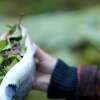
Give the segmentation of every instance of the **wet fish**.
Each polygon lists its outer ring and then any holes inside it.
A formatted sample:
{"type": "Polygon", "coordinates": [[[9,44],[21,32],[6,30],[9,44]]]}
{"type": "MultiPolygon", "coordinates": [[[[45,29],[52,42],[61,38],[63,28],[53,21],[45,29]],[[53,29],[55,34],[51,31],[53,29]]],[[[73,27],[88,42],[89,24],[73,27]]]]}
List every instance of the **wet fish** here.
{"type": "Polygon", "coordinates": [[[24,32],[22,33],[25,38],[25,45],[27,49],[26,52],[20,62],[19,62],[9,71],[8,71],[3,80],[1,83],[0,88],[0,100],[23,100],[25,97],[29,92],[32,88],[32,84],[35,79],[36,72],[34,71],[36,71],[35,68],[36,68],[35,63],[34,55],[36,51],[36,45],[32,43],[32,42],[28,34],[29,33],[25,33],[26,32],[24,27],[21,26],[22,31],[21,29],[22,32],[24,32]]]}

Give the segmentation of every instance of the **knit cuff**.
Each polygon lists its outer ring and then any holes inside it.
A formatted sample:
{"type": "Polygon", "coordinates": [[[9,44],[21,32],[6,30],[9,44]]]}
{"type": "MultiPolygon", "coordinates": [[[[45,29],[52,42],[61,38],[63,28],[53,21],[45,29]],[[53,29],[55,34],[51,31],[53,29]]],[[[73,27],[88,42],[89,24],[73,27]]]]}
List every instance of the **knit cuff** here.
{"type": "Polygon", "coordinates": [[[55,68],[53,73],[51,79],[48,89],[48,98],[53,99],[51,98],[56,99],[58,99],[63,98],[61,99],[65,98],[65,99],[67,98],[69,100],[76,100],[76,99],[78,96],[79,95],[78,91],[78,87],[77,72],[77,68],[73,67],[71,67],[65,64],[63,61],[59,60],[58,61],[55,68]]]}

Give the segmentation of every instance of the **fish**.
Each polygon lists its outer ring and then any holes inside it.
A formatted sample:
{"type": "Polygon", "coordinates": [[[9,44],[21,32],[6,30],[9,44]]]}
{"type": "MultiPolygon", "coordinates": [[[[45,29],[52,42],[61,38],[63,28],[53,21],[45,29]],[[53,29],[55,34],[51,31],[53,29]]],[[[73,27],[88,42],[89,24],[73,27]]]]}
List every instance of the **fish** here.
{"type": "Polygon", "coordinates": [[[36,72],[36,67],[35,58],[34,56],[37,48],[35,44],[33,44],[31,39],[29,35],[23,26],[21,26],[22,35],[24,36],[25,40],[25,45],[27,49],[22,59],[9,70],[2,81],[0,85],[0,100],[24,100],[27,95],[32,89],[32,85],[34,80],[35,80],[36,72]]]}

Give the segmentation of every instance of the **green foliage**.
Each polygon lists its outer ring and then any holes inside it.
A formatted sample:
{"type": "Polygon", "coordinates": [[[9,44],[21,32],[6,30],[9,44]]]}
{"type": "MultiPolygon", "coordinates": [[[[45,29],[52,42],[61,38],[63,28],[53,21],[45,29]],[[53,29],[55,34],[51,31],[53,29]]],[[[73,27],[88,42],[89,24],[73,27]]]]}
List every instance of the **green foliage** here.
{"type": "Polygon", "coordinates": [[[7,43],[7,41],[5,40],[1,40],[0,43],[0,51],[1,51],[6,47],[7,43]]]}
{"type": "Polygon", "coordinates": [[[21,46],[21,42],[22,38],[21,33],[20,35],[16,35],[19,33],[16,34],[17,25],[13,25],[15,26],[8,26],[10,27],[10,31],[9,32],[8,31],[9,35],[6,39],[7,40],[0,40],[0,83],[1,81],[5,75],[14,65],[20,61],[22,57],[21,57],[20,53],[22,49],[23,48],[24,48],[24,44],[23,46],[21,46]],[[21,47],[22,47],[21,49],[20,47],[21,47]]]}
{"type": "Polygon", "coordinates": [[[3,56],[0,55],[0,66],[4,60],[3,56]]]}
{"type": "Polygon", "coordinates": [[[98,5],[100,4],[99,0],[0,0],[0,13],[2,14],[14,16],[18,16],[19,14],[24,13],[24,15],[30,15],[40,13],[49,12],[51,13],[60,11],[75,10],[79,10],[79,9],[94,5],[98,5]]]}
{"type": "Polygon", "coordinates": [[[9,33],[12,34],[14,33],[17,27],[16,23],[14,26],[8,25],[6,25],[10,28],[9,33]]]}

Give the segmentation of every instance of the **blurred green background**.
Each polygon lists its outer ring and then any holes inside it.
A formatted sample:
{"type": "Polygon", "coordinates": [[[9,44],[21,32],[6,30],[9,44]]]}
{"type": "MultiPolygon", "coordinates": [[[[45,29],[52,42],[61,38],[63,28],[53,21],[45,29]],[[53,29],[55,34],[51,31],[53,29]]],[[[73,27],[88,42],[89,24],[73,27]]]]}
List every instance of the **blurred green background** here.
{"type": "MultiPolygon", "coordinates": [[[[63,59],[66,63],[72,66],[79,66],[82,64],[95,64],[100,65],[100,14],[100,5],[99,7],[100,1],[98,0],[0,0],[0,33],[6,32],[8,30],[6,26],[8,24],[12,24],[16,23],[18,15],[19,17],[23,12],[24,17],[22,23],[27,27],[30,34],[33,38],[33,41],[37,43],[43,49],[54,57],[63,59]]],[[[28,97],[27,100],[47,100],[46,95],[47,94],[42,92],[36,91],[32,91],[28,97]]]]}

